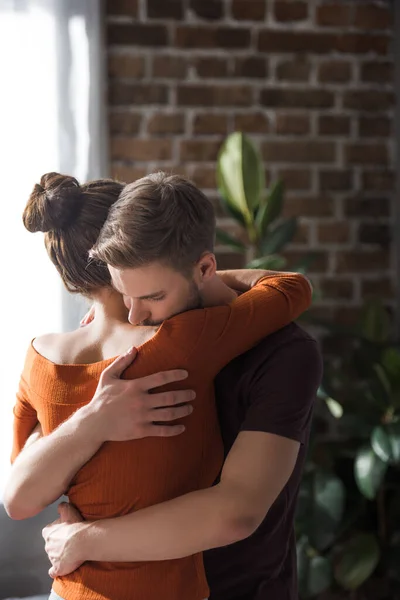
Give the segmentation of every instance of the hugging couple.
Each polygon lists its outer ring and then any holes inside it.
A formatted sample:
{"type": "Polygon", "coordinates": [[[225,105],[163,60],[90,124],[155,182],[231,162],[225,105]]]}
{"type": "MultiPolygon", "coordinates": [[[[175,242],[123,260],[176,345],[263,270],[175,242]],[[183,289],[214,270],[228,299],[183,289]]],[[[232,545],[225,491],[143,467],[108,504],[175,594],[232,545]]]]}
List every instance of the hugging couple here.
{"type": "Polygon", "coordinates": [[[187,179],[158,172],[127,185],[111,180],[100,180],[81,185],[72,177],[50,172],[35,186],[22,216],[29,232],[44,231],[46,249],[68,291],[84,295],[93,306],[90,322],[71,332],[37,337],[28,349],[14,409],[13,465],[5,494],[5,506],[12,519],[30,518],[65,493],[70,501],[59,506],[59,519],[42,530],[53,583],[50,599],[70,600],[270,600],[296,600],[297,594],[294,512],[307,448],[314,400],[321,376],[321,356],[315,340],[292,322],[311,305],[311,290],[308,280],[300,274],[254,270],[218,271],[214,252],[215,218],[212,202],[187,179]]]}

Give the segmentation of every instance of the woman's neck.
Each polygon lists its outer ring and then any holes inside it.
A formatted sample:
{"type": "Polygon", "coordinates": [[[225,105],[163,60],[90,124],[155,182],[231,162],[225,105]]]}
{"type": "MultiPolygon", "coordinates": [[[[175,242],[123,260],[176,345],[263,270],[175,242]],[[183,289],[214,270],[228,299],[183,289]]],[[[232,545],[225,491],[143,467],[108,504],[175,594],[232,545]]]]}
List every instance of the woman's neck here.
{"type": "Polygon", "coordinates": [[[111,289],[104,289],[97,292],[95,296],[92,298],[95,312],[95,322],[100,329],[105,325],[109,326],[112,323],[121,323],[128,324],[128,311],[123,302],[122,296],[111,289]]]}

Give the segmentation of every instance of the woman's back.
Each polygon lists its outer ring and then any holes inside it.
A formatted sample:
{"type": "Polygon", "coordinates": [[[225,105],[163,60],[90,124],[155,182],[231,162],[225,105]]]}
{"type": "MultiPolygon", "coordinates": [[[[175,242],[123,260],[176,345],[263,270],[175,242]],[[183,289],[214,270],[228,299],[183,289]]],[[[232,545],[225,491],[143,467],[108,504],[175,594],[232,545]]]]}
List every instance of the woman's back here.
{"type": "MultiPolygon", "coordinates": [[[[189,370],[189,376],[183,386],[195,389],[197,396],[195,412],[185,420],[186,432],[175,438],[148,438],[121,443],[111,442],[104,444],[97,454],[77,473],[68,490],[70,500],[88,520],[119,516],[212,484],[218,475],[223,456],[213,392],[213,377],[231,359],[294,318],[308,306],[310,299],[309,284],[299,276],[289,275],[278,278],[265,278],[253,290],[230,305],[186,312],[164,322],[158,331],[141,344],[138,356],[126,373],[127,378],[142,377],[157,371],[180,367],[189,370]]],[[[177,561],[143,564],[85,564],[72,574],[57,580],[54,585],[55,592],[67,600],[82,598],[125,600],[133,590],[136,598],[178,600],[185,598],[200,600],[208,594],[200,554],[177,561]]],[[[46,435],[92,398],[102,371],[112,359],[86,364],[54,364],[31,347],[28,354],[15,413],[17,420],[25,418],[28,405],[41,423],[46,435]]],[[[59,340],[67,358],[83,356],[83,340],[90,341],[90,330],[53,338],[52,344],[59,340]],[[71,345],[67,352],[68,341],[71,345]]],[[[92,358],[105,350],[89,344],[86,351],[92,358]]],[[[124,327],[117,335],[125,336],[129,329],[124,327]]]]}

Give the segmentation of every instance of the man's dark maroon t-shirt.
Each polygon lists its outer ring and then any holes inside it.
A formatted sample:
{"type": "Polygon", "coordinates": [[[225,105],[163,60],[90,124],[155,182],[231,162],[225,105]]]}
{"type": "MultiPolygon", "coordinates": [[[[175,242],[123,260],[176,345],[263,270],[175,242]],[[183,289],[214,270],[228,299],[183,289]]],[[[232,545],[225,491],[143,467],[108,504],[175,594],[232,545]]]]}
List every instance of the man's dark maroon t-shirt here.
{"type": "Polygon", "coordinates": [[[319,348],[315,340],[293,323],[267,338],[256,347],[234,360],[221,371],[216,380],[216,391],[220,422],[225,448],[227,454],[240,431],[259,431],[278,435],[299,441],[301,445],[293,474],[285,487],[254,534],[244,540],[232,545],[205,552],[204,559],[207,576],[211,591],[210,600],[298,600],[295,538],[294,531],[294,512],[308,444],[313,406],[316,393],[322,374],[322,362],[319,348]]]}

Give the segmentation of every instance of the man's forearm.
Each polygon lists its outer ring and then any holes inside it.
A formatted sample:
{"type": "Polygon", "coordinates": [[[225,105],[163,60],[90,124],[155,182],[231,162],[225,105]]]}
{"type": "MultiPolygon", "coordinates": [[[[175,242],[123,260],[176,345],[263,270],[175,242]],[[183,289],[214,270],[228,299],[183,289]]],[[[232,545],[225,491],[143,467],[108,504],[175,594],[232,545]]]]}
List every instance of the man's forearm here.
{"type": "Polygon", "coordinates": [[[102,441],[94,436],[95,428],[91,419],[91,407],[82,407],[69,420],[65,422],[49,435],[26,445],[15,461],[6,487],[4,501],[5,507],[10,517],[17,519],[24,519],[35,515],[65,492],[72,478],[76,473],[96,452],[101,445],[102,441]]]}
{"type": "Polygon", "coordinates": [[[161,504],[147,508],[125,516],[82,525],[77,535],[76,544],[81,560],[104,561],[154,561],[180,558],[205,550],[233,543],[250,535],[255,528],[250,520],[238,519],[238,508],[231,490],[218,486],[194,492],[161,504]]]}

